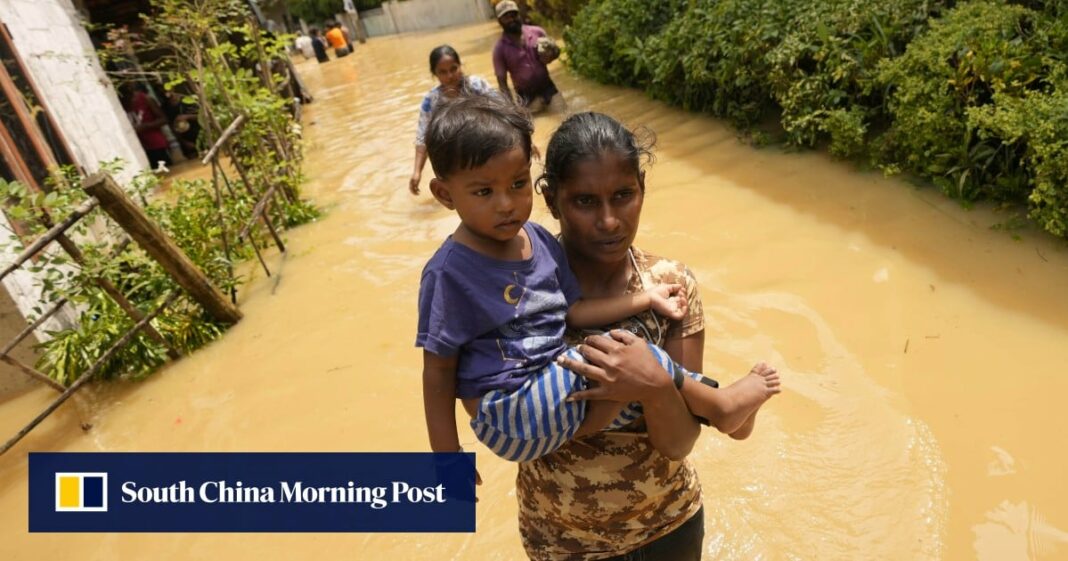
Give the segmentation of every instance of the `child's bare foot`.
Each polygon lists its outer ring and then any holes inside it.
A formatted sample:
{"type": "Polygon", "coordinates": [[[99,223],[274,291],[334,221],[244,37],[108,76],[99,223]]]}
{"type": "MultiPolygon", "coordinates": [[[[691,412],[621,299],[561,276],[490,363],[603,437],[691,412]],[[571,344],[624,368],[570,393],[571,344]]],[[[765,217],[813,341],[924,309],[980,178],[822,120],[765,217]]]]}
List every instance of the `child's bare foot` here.
{"type": "Polygon", "coordinates": [[[780,379],[776,370],[761,362],[754,366],[748,374],[740,380],[723,389],[727,402],[722,410],[710,420],[715,427],[723,433],[730,434],[740,431],[748,420],[755,424],[755,412],[772,396],[781,392],[780,379]]]}

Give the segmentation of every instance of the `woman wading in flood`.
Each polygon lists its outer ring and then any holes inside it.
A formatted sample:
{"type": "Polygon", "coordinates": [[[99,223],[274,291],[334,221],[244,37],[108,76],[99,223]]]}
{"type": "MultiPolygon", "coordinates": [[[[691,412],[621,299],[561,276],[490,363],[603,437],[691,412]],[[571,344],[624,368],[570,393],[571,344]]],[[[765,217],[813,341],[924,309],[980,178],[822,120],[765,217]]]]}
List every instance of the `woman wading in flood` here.
{"type": "Polygon", "coordinates": [[[425,140],[426,129],[434,109],[441,98],[454,98],[461,95],[499,95],[483,78],[476,76],[466,76],[463,72],[459,55],[450,45],[442,45],[432,50],[429,56],[430,70],[440,83],[427,93],[420,106],[415,143],[415,156],[413,172],[409,182],[409,190],[414,195],[418,195],[422,172],[427,160],[427,152],[425,140]]]}
{"type": "MultiPolygon", "coordinates": [[[[673,322],[648,311],[611,326],[612,338],[569,331],[568,344],[586,343],[579,348],[592,365],[568,360],[566,366],[600,383],[600,387],[578,393],[576,397],[642,402],[645,417],[618,431],[601,432],[575,439],[547,456],[519,464],[517,487],[520,532],[526,553],[534,560],[590,559],[701,560],[704,529],[701,490],[694,467],[686,458],[700,432],[698,421],[687,410],[702,411],[702,404],[684,400],[649,353],[642,337],[663,347],[677,363],[694,372],[703,371],[704,325],[702,306],[693,274],[680,262],[647,254],[634,246],[645,190],[645,173],[640,164],[651,152],[617,121],[603,114],[587,113],[570,116],[552,136],[546,153],[545,172],[539,182],[545,201],[560,225],[560,239],[584,297],[597,298],[637,292],[660,283],[684,284],[689,300],[687,316],[673,322]]],[[[741,427],[729,435],[744,440],[754,428],[756,408],[741,427]]],[[[707,392],[689,392],[699,398],[707,392]]],[[[684,384],[699,384],[688,378],[684,384]]]]}

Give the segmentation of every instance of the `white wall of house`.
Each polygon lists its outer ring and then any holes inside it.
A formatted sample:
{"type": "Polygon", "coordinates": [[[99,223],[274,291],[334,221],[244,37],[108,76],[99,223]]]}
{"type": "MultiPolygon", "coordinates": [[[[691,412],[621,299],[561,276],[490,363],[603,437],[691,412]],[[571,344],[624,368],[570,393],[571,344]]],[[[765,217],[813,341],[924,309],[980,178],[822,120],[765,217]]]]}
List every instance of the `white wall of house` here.
{"type": "Polygon", "coordinates": [[[46,106],[65,138],[77,162],[90,172],[98,171],[100,162],[122,158],[127,164],[124,173],[117,178],[121,184],[148,166],[147,158],[109,80],[104,73],[79,15],[69,0],[0,0],[0,19],[7,27],[17,49],[46,106]]]}
{"type": "Polygon", "coordinates": [[[434,29],[451,26],[486,21],[493,18],[493,8],[488,0],[391,0],[382,4],[381,9],[361,13],[360,17],[364,21],[369,37],[434,29]]]}
{"type": "MultiPolygon", "coordinates": [[[[109,80],[104,73],[79,15],[69,0],[0,0],[0,20],[5,24],[17,50],[46,107],[65,138],[75,160],[88,172],[98,171],[99,163],[120,158],[126,162],[125,170],[115,178],[123,184],[148,166],[147,158],[109,80]]],[[[23,317],[35,316],[33,308],[41,302],[41,287],[32,274],[22,268],[3,278],[3,284],[23,317]]],[[[0,215],[0,266],[5,266],[13,261],[21,249],[19,243],[14,243],[12,231],[6,217],[0,215]]],[[[68,307],[36,331],[39,339],[48,331],[75,324],[76,314],[68,307]]]]}
{"type": "MultiPolygon", "coordinates": [[[[33,263],[30,262],[13,271],[3,279],[3,285],[23,318],[35,318],[52,306],[43,302],[41,285],[34,275],[25,268],[33,263]]],[[[47,320],[34,332],[38,341],[48,339],[47,332],[61,330],[77,325],[77,312],[69,303],[47,320]]],[[[5,268],[16,259],[21,250],[21,246],[6,216],[0,214],[0,247],[4,248],[0,254],[0,263],[5,268]]],[[[9,324],[26,324],[14,318],[9,318],[9,324]]],[[[59,251],[58,247],[53,244],[49,251],[59,251]]],[[[2,340],[0,346],[8,344],[8,340],[2,340]]]]}

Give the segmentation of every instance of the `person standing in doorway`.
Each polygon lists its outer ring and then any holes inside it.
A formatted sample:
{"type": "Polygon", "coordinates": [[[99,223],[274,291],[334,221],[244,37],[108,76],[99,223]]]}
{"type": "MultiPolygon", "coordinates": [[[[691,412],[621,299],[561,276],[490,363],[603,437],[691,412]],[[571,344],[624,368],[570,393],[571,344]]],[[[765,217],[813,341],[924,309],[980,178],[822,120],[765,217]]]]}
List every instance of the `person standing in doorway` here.
{"type": "Polygon", "coordinates": [[[136,132],[148,159],[150,167],[154,169],[158,166],[171,166],[173,162],[169,152],[169,141],[161,128],[169,123],[166,115],[158,103],[149,95],[147,86],[142,83],[128,84],[123,85],[120,89],[120,100],[136,132]]]}
{"type": "Polygon", "coordinates": [[[167,116],[169,126],[177,141],[184,157],[190,160],[197,159],[199,154],[197,143],[199,139],[200,127],[198,119],[199,111],[197,106],[191,103],[187,103],[182,100],[193,97],[176,90],[171,90],[166,92],[161,101],[160,107],[167,116]]]}
{"type": "Polygon", "coordinates": [[[495,5],[496,16],[503,31],[493,50],[493,63],[500,90],[506,99],[511,99],[535,114],[547,107],[559,112],[564,111],[564,99],[549,75],[547,64],[559,56],[559,50],[541,27],[523,24],[517,4],[510,0],[505,0],[495,5]],[[514,98],[508,84],[509,74],[515,90],[514,98]]]}

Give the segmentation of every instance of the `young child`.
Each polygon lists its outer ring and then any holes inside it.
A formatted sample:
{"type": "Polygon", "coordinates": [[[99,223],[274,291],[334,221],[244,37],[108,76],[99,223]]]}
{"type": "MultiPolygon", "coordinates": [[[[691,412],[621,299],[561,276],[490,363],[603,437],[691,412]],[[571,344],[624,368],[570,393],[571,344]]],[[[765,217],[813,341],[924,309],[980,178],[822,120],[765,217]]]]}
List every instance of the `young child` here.
{"type": "MultiPolygon", "coordinates": [[[[455,423],[454,400],[461,397],[477,438],[496,454],[511,461],[529,461],[553,451],[579,431],[621,427],[641,415],[638,404],[629,404],[616,416],[618,405],[611,402],[571,402],[566,399],[572,392],[587,389],[586,380],[553,362],[562,354],[579,361],[582,356],[562,343],[566,325],[595,328],[649,309],[678,320],[685,312],[685,297],[679,285],[658,286],[642,293],[595,300],[580,300],[578,285],[555,238],[541,226],[527,222],[532,209],[533,191],[530,174],[532,125],[523,110],[498,98],[477,96],[441,105],[432,118],[426,134],[427,151],[436,177],[430,182],[431,192],[442,205],[458,213],[462,223],[428,262],[422,275],[419,299],[419,325],[416,345],[424,348],[424,403],[431,448],[436,452],[453,452],[460,449],[455,423]],[[602,427],[583,425],[593,419],[602,427]]],[[[765,386],[758,391],[720,390],[723,415],[739,426],[754,408],[777,390],[777,377],[756,375],[765,386]]],[[[699,378],[674,364],[662,349],[649,345],[678,388],[687,376],[699,378]]]]}

